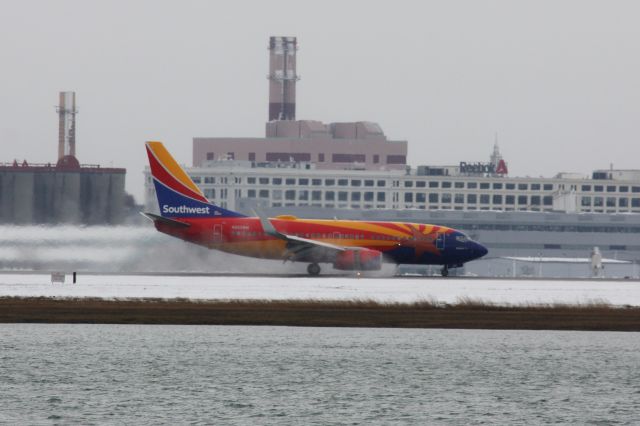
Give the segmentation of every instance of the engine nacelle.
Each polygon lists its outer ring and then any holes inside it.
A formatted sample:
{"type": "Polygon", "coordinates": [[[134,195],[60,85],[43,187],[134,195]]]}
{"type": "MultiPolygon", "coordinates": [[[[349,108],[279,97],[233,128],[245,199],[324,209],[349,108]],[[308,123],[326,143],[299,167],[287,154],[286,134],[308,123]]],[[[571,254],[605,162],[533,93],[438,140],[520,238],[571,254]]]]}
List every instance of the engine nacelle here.
{"type": "Polygon", "coordinates": [[[339,253],[336,257],[333,265],[335,269],[351,271],[361,271],[380,270],[382,266],[382,253],[378,251],[364,248],[350,248],[339,253]]]}

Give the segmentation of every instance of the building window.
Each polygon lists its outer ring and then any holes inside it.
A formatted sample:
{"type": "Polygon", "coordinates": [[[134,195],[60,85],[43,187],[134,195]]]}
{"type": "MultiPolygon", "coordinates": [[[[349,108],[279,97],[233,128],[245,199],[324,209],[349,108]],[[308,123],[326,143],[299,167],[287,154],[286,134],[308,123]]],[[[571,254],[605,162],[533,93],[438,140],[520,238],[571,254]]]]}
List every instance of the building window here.
{"type": "Polygon", "coordinates": [[[351,193],[351,200],[352,202],[356,201],[360,201],[361,199],[361,193],[357,191],[355,191],[351,193]]]}
{"type": "Polygon", "coordinates": [[[451,194],[449,193],[443,193],[442,195],[441,202],[444,203],[451,203],[451,194]]]}
{"type": "Polygon", "coordinates": [[[364,195],[364,201],[366,202],[370,202],[374,201],[374,193],[372,192],[365,192],[364,195]]]}
{"type": "Polygon", "coordinates": [[[483,204],[489,204],[490,202],[490,195],[488,194],[481,194],[480,197],[480,203],[483,204]]]}
{"type": "Polygon", "coordinates": [[[377,192],[377,202],[385,202],[386,197],[384,192],[377,192]]]}
{"type": "Polygon", "coordinates": [[[364,154],[332,154],[332,162],[337,163],[353,163],[355,162],[364,163],[366,158],[364,154]]]}
{"type": "Polygon", "coordinates": [[[623,208],[627,208],[628,206],[628,199],[626,198],[621,198],[618,200],[619,206],[619,207],[623,208]]]}
{"type": "Polygon", "coordinates": [[[519,183],[518,186],[518,190],[528,190],[528,184],[524,183],[519,183]]]}
{"type": "Polygon", "coordinates": [[[582,185],[581,187],[581,191],[584,192],[590,192],[591,190],[591,185],[582,185]]]}
{"type": "Polygon", "coordinates": [[[503,184],[501,183],[493,183],[493,189],[496,190],[501,190],[503,188],[503,184]]]}
{"type": "Polygon", "coordinates": [[[477,204],[477,194],[468,194],[467,197],[467,203],[472,204],[477,204]]]}
{"type": "Polygon", "coordinates": [[[250,152],[248,155],[248,160],[254,162],[256,158],[256,154],[254,152],[250,152]]]}
{"type": "Polygon", "coordinates": [[[402,155],[387,155],[387,164],[406,164],[406,156],[402,155]]]}
{"type": "Polygon", "coordinates": [[[386,181],[384,180],[378,180],[376,184],[377,187],[385,187],[386,185],[386,181]]]}
{"type": "Polygon", "coordinates": [[[260,177],[258,180],[261,185],[265,185],[269,184],[269,178],[267,177],[260,177]]]}
{"type": "Polygon", "coordinates": [[[544,184],[543,186],[543,190],[548,191],[554,190],[553,189],[553,184],[544,184]]]}
{"type": "Polygon", "coordinates": [[[348,192],[343,191],[339,191],[341,192],[338,192],[338,200],[341,201],[347,201],[348,199],[348,192]]]}
{"type": "Polygon", "coordinates": [[[528,203],[528,197],[523,195],[519,195],[521,196],[518,196],[518,205],[527,205],[528,203]]]}
{"type": "Polygon", "coordinates": [[[334,186],[335,184],[335,179],[325,179],[325,186],[334,186]]]}
{"type": "Polygon", "coordinates": [[[325,160],[324,153],[319,153],[318,156],[318,162],[324,162],[325,160]]]}
{"type": "Polygon", "coordinates": [[[249,189],[247,192],[247,197],[250,198],[256,198],[256,190],[252,189],[249,189]]]}
{"type": "Polygon", "coordinates": [[[607,186],[606,189],[607,192],[616,192],[616,186],[610,185],[611,186],[607,186]]]}
{"type": "Polygon", "coordinates": [[[262,198],[269,198],[269,190],[260,190],[259,193],[259,197],[262,198]]]}
{"type": "Polygon", "coordinates": [[[542,203],[541,202],[540,196],[531,196],[531,205],[538,206],[542,203]]]}
{"type": "Polygon", "coordinates": [[[404,201],[407,203],[412,203],[413,201],[413,193],[409,192],[405,192],[404,197],[404,201]]]}
{"type": "Polygon", "coordinates": [[[338,186],[348,186],[348,179],[339,179],[338,182],[338,186]]]}
{"type": "Polygon", "coordinates": [[[272,191],[272,196],[273,200],[282,200],[282,190],[277,190],[277,189],[272,191]]]}
{"type": "Polygon", "coordinates": [[[507,190],[514,190],[515,188],[515,183],[506,183],[505,186],[507,190]]]}
{"type": "Polygon", "coordinates": [[[298,193],[298,199],[301,200],[307,201],[309,196],[309,191],[305,190],[299,190],[298,193]]]}
{"type": "Polygon", "coordinates": [[[298,184],[301,186],[308,186],[309,184],[309,179],[307,178],[301,178],[298,180],[298,184]]]}
{"type": "Polygon", "coordinates": [[[298,153],[276,152],[266,152],[266,161],[271,162],[311,162],[311,153],[298,153]]]}
{"type": "Polygon", "coordinates": [[[603,192],[603,186],[599,185],[595,185],[594,187],[594,191],[597,192],[603,192]]]}
{"type": "Polygon", "coordinates": [[[233,152],[228,152],[227,155],[227,159],[230,160],[235,160],[235,153],[233,152]]]}
{"type": "Polygon", "coordinates": [[[312,197],[312,201],[318,201],[322,199],[322,191],[316,190],[315,190],[311,192],[312,197]]]}
{"type": "Polygon", "coordinates": [[[334,201],[335,199],[335,195],[334,191],[329,191],[325,192],[325,200],[328,201],[334,201]]]}
{"type": "Polygon", "coordinates": [[[419,188],[425,188],[426,186],[426,182],[424,181],[416,181],[416,187],[419,188]]]}
{"type": "Polygon", "coordinates": [[[544,206],[552,206],[553,202],[553,197],[551,196],[544,196],[543,198],[543,202],[544,206]]]}
{"type": "Polygon", "coordinates": [[[581,197],[581,206],[586,207],[592,206],[591,205],[591,197],[581,197]]]}
{"type": "Polygon", "coordinates": [[[464,182],[454,182],[454,187],[458,189],[460,189],[464,188],[464,182]]]}
{"type": "Polygon", "coordinates": [[[595,207],[602,207],[603,205],[603,197],[594,197],[593,199],[593,203],[595,207]]]}
{"type": "Polygon", "coordinates": [[[416,196],[416,202],[419,203],[425,203],[426,201],[426,194],[424,193],[417,193],[416,196]]]}
{"type": "Polygon", "coordinates": [[[493,195],[492,199],[492,203],[495,204],[499,205],[502,204],[502,195],[496,195],[498,194],[494,195],[493,195]]]}
{"type": "Polygon", "coordinates": [[[625,193],[629,192],[629,187],[627,186],[620,186],[619,188],[619,192],[621,192],[625,193]]]}
{"type": "Polygon", "coordinates": [[[247,180],[248,184],[255,184],[256,182],[256,178],[254,177],[248,177],[247,180]]]}
{"type": "Polygon", "coordinates": [[[209,161],[211,161],[215,159],[215,154],[212,152],[208,152],[206,155],[206,159],[209,161]]]}
{"type": "Polygon", "coordinates": [[[373,157],[373,163],[378,164],[379,162],[379,156],[378,154],[374,154],[373,157]]]}
{"type": "Polygon", "coordinates": [[[295,190],[289,190],[285,191],[285,199],[288,200],[295,200],[295,190]]]}
{"type": "Polygon", "coordinates": [[[272,180],[272,184],[275,185],[281,185],[282,183],[282,178],[273,178],[272,180]]]}
{"type": "Polygon", "coordinates": [[[455,195],[454,193],[454,203],[459,204],[464,204],[464,194],[460,194],[456,193],[455,195]]]}
{"type": "Polygon", "coordinates": [[[442,183],[442,188],[451,188],[452,186],[451,182],[445,181],[443,182],[442,183]]]}
{"type": "Polygon", "coordinates": [[[531,183],[531,190],[534,191],[539,191],[541,189],[541,185],[537,183],[533,183],[532,185],[531,183]]]}
{"type": "Polygon", "coordinates": [[[287,186],[291,186],[295,185],[296,181],[295,178],[286,178],[285,183],[287,186]]]}
{"type": "Polygon", "coordinates": [[[322,180],[320,179],[312,179],[312,185],[315,186],[322,186],[322,180]]]}
{"type": "Polygon", "coordinates": [[[505,198],[505,204],[510,205],[514,205],[515,203],[515,196],[513,195],[506,195],[505,198]]]}
{"type": "Polygon", "coordinates": [[[635,208],[640,207],[640,198],[632,198],[631,205],[635,208]]]}
{"type": "Polygon", "coordinates": [[[360,181],[362,180],[357,180],[353,179],[351,182],[351,185],[355,187],[360,187],[362,182],[360,181]]]}
{"type": "Polygon", "coordinates": [[[468,182],[467,184],[467,188],[470,189],[476,189],[477,187],[477,182],[468,182]]]}
{"type": "Polygon", "coordinates": [[[606,202],[606,206],[609,207],[616,207],[616,198],[614,197],[607,197],[606,202]]]}
{"type": "Polygon", "coordinates": [[[439,182],[437,181],[430,181],[429,184],[429,188],[439,188],[439,182]]]}
{"type": "Polygon", "coordinates": [[[438,203],[438,199],[439,197],[437,193],[430,193],[428,199],[429,197],[429,203],[438,203]]]}

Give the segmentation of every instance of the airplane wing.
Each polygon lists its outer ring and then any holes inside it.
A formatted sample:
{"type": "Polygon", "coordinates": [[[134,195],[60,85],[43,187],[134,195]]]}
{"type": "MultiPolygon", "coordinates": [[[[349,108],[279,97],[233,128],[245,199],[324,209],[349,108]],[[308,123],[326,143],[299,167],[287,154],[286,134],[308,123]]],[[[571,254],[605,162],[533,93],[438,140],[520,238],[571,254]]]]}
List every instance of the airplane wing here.
{"type": "Polygon", "coordinates": [[[333,244],[282,233],[275,229],[268,218],[260,215],[254,210],[253,213],[259,218],[264,232],[271,236],[287,241],[288,254],[285,256],[285,260],[295,260],[300,257],[306,256],[310,252],[325,251],[341,252],[346,250],[349,248],[333,244]]]}

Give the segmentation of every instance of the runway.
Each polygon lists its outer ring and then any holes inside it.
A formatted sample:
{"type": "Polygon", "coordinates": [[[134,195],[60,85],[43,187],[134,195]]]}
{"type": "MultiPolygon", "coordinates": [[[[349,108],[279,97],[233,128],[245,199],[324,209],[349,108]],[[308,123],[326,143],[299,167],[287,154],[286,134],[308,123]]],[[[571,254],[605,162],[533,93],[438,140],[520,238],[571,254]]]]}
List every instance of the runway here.
{"type": "Polygon", "coordinates": [[[296,300],[373,301],[382,303],[393,302],[409,303],[423,301],[452,304],[467,300],[504,305],[547,304],[582,304],[605,303],[617,306],[640,306],[640,282],[623,280],[561,280],[489,279],[433,278],[360,278],[348,276],[331,276],[312,278],[296,275],[261,276],[253,275],[123,275],[99,274],[85,275],[79,272],[77,284],[71,284],[71,275],[67,275],[65,284],[51,283],[50,275],[41,273],[1,273],[0,278],[0,297],[93,298],[112,300],[147,299],[183,299],[197,301],[259,300],[268,301],[296,300]]]}

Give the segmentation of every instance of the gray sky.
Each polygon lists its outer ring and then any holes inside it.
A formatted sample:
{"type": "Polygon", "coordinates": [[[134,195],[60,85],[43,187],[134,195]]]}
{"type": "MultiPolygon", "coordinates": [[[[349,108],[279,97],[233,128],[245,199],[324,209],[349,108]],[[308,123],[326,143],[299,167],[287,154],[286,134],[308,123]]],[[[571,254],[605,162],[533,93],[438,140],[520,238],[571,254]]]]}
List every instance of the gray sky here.
{"type": "Polygon", "coordinates": [[[410,164],[456,164],[460,161],[487,161],[496,131],[512,176],[550,176],[560,171],[590,172],[594,168],[640,168],[640,1],[325,1],[319,2],[291,1],[0,1],[0,60],[2,77],[0,103],[0,162],[26,158],[32,162],[55,161],[57,153],[57,119],[54,108],[59,90],[76,90],[79,110],[77,153],[80,161],[128,168],[127,189],[141,202],[145,158],[144,140],[163,140],[181,163],[191,164],[191,145],[193,136],[263,136],[267,112],[268,37],[275,34],[299,37],[297,118],[327,121],[378,121],[390,139],[408,139],[410,164]]]}

